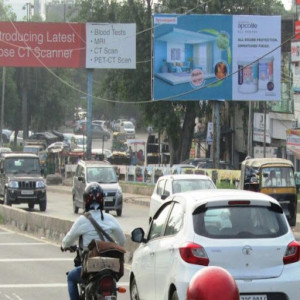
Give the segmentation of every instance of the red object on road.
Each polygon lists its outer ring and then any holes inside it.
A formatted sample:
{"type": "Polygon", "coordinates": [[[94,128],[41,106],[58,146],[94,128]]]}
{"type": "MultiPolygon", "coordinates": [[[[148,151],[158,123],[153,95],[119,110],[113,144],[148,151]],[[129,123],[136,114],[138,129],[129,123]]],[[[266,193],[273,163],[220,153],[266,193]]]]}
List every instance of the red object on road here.
{"type": "Polygon", "coordinates": [[[190,282],[187,292],[187,300],[239,300],[239,291],[236,283],[234,279],[229,272],[224,269],[220,267],[208,267],[203,269],[202,269],[195,274],[190,282]]]}

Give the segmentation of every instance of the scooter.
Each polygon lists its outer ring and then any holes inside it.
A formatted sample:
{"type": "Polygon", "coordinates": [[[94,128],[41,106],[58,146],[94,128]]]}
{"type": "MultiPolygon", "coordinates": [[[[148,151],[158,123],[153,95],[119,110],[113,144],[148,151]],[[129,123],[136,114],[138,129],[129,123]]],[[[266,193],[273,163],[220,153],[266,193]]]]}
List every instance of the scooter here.
{"type": "MultiPolygon", "coordinates": [[[[81,300],[117,300],[117,293],[125,293],[127,288],[122,287],[118,287],[117,284],[118,278],[117,273],[110,269],[104,268],[103,270],[89,273],[83,280],[83,282],[79,284],[79,294],[81,300]]],[[[76,252],[76,256],[74,259],[74,266],[76,267],[81,265],[82,261],[82,255],[80,247],[76,245],[62,250],[63,251],[70,251],[71,253],[76,252]]]]}

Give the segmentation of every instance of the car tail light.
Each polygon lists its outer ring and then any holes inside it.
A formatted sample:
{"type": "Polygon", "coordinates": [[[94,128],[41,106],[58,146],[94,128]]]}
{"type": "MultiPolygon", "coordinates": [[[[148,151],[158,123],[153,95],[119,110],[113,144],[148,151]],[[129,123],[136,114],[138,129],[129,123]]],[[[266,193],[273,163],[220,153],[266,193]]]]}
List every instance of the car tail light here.
{"type": "Polygon", "coordinates": [[[288,245],[286,250],[285,255],[283,258],[283,263],[285,264],[289,264],[297,262],[300,260],[300,245],[297,241],[293,241],[288,245]]]}
{"type": "Polygon", "coordinates": [[[179,250],[182,259],[186,262],[191,264],[195,264],[199,265],[208,266],[209,262],[209,259],[203,247],[197,244],[193,243],[186,243],[180,247],[179,250]]]}
{"type": "Polygon", "coordinates": [[[100,279],[99,284],[100,291],[103,296],[107,296],[112,294],[114,289],[114,281],[112,277],[110,276],[105,276],[100,279]]]}

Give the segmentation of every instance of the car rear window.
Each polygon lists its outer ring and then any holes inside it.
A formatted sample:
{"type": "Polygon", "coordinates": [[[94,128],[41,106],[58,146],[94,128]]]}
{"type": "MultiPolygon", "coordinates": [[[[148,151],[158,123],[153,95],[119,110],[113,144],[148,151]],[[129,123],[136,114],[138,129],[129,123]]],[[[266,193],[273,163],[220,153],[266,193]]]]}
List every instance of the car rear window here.
{"type": "Polygon", "coordinates": [[[277,209],[274,209],[270,207],[260,206],[227,206],[223,207],[219,207],[203,209],[196,209],[193,214],[193,220],[194,230],[196,234],[211,238],[225,239],[238,238],[274,238],[285,234],[288,230],[287,223],[282,212],[277,209]]]}

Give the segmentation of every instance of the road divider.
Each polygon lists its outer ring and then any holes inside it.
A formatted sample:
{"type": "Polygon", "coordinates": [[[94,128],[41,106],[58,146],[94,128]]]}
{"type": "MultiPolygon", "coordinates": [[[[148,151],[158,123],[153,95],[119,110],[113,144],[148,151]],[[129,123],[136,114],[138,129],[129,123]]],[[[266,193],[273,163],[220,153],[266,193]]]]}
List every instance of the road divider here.
{"type": "MultiPolygon", "coordinates": [[[[0,205],[0,216],[1,224],[6,226],[34,236],[41,239],[45,239],[60,245],[62,240],[71,227],[73,223],[73,221],[58,218],[44,215],[40,213],[30,212],[20,209],[3,205],[0,205]]],[[[131,263],[133,253],[139,244],[132,242],[129,234],[126,234],[126,239],[125,248],[127,252],[125,255],[125,263],[131,263]]]]}

